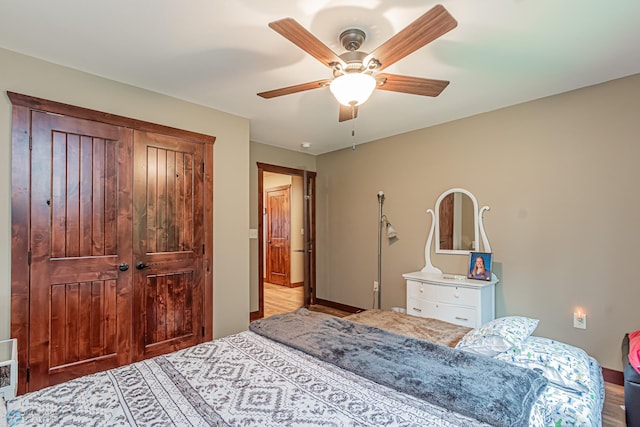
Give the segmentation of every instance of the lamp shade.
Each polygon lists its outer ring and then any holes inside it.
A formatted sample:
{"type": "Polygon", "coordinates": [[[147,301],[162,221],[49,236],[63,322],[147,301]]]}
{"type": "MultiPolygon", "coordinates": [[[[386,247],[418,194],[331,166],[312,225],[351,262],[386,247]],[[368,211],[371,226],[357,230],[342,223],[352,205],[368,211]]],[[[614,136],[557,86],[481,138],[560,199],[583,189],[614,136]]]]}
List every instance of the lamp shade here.
{"type": "Polygon", "coordinates": [[[392,239],[397,238],[397,232],[392,226],[390,223],[387,223],[387,237],[388,239],[392,239]]]}
{"type": "Polygon", "coordinates": [[[330,85],[330,89],[335,98],[342,104],[346,106],[357,106],[362,104],[369,98],[376,86],[376,81],[374,77],[369,74],[359,73],[347,73],[335,78],[330,85]]]}

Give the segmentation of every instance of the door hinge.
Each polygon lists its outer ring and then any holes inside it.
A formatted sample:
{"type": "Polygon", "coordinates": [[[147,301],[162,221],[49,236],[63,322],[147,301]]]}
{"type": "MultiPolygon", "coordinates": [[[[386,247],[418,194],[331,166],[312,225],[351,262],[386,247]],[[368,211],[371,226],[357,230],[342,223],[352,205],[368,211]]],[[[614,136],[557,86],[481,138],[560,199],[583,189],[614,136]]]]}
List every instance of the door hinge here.
{"type": "Polygon", "coordinates": [[[30,381],[30,367],[27,367],[26,370],[26,382],[29,383],[30,381]]]}
{"type": "Polygon", "coordinates": [[[31,265],[32,261],[32,252],[33,251],[29,250],[27,255],[27,259],[28,265],[31,265]]]}
{"type": "Polygon", "coordinates": [[[31,152],[32,148],[32,135],[29,135],[29,149],[31,152]]]}
{"type": "Polygon", "coordinates": [[[202,254],[204,255],[206,253],[205,250],[205,244],[203,244],[202,247],[202,254]]]}
{"type": "Polygon", "coordinates": [[[202,326],[202,337],[205,337],[205,328],[206,327],[202,326]]]}
{"type": "Polygon", "coordinates": [[[202,166],[202,172],[204,175],[205,169],[205,164],[203,161],[202,166]]]}

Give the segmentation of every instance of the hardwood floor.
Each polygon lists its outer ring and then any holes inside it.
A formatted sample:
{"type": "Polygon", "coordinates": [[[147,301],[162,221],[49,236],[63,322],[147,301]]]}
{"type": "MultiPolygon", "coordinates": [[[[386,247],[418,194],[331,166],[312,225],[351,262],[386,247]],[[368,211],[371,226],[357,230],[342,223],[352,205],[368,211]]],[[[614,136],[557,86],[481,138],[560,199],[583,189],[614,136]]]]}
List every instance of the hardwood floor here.
{"type": "MultiPolygon", "coordinates": [[[[303,306],[303,287],[289,288],[284,286],[276,285],[264,282],[264,305],[265,317],[276,314],[293,311],[303,306]]],[[[624,410],[619,407],[624,404],[624,387],[619,385],[605,382],[605,401],[602,416],[602,427],[626,427],[624,410]]],[[[345,317],[351,313],[332,308],[319,305],[312,305],[310,310],[323,312],[340,317],[345,317]]]]}
{"type": "Polygon", "coordinates": [[[605,382],[605,400],[602,418],[602,423],[603,427],[615,427],[626,426],[625,419],[625,413],[620,406],[624,404],[624,387],[616,384],[605,382]]]}
{"type": "Polygon", "coordinates": [[[303,306],[303,287],[299,287],[291,288],[284,286],[264,282],[264,317],[268,317],[275,314],[283,313],[293,311],[303,306]]]}

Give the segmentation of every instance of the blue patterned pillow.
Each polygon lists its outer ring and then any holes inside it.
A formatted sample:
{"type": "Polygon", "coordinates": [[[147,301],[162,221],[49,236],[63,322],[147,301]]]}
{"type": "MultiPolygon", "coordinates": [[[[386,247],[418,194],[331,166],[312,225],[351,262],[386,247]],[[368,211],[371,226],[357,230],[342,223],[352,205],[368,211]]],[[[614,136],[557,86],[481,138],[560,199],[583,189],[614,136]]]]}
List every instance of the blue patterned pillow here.
{"type": "Polygon", "coordinates": [[[542,374],[553,384],[563,388],[579,392],[588,392],[589,376],[589,357],[584,350],[564,343],[541,337],[530,337],[520,346],[514,347],[494,357],[501,360],[524,367],[536,370],[542,374]]]}
{"type": "Polygon", "coordinates": [[[538,319],[533,319],[521,316],[508,316],[493,320],[467,333],[457,344],[456,348],[471,352],[489,356],[494,356],[520,344],[532,334],[538,324],[538,319]]]}

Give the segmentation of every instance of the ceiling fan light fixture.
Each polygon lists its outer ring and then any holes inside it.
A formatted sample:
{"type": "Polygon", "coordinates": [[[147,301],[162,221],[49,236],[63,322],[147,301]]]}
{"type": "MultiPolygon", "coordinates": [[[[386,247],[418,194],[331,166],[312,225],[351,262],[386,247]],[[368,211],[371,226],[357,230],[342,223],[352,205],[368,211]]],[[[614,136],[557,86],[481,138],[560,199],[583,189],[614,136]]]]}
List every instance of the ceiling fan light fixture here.
{"type": "Polygon", "coordinates": [[[347,73],[333,79],[330,84],[330,89],[335,98],[342,104],[346,106],[358,106],[366,102],[372,93],[376,86],[376,80],[371,74],[363,73],[347,73]]]}

